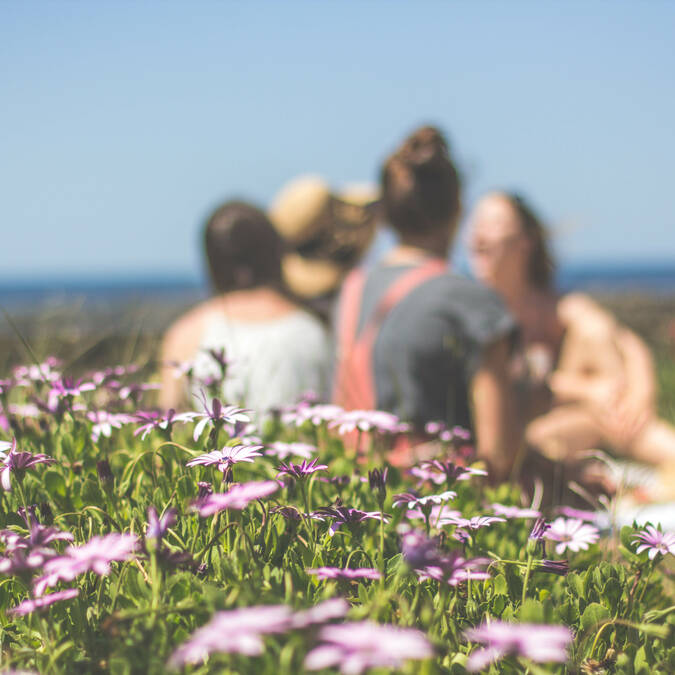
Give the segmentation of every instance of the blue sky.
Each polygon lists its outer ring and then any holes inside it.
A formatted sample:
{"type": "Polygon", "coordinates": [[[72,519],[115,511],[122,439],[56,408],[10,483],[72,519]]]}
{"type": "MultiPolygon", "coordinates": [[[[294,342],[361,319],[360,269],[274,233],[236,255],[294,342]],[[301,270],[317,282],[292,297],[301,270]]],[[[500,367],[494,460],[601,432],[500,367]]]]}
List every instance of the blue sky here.
{"type": "Polygon", "coordinates": [[[663,2],[342,2],[5,2],[0,4],[1,135],[0,140],[0,224],[4,252],[0,280],[96,275],[199,275],[202,268],[198,232],[204,217],[220,200],[239,195],[265,205],[286,180],[300,173],[318,172],[334,184],[376,179],[379,162],[416,124],[431,121],[445,129],[466,179],[465,205],[491,187],[516,188],[528,196],[553,227],[557,253],[566,261],[675,262],[675,206],[672,198],[675,154],[675,3],[663,2]]]}

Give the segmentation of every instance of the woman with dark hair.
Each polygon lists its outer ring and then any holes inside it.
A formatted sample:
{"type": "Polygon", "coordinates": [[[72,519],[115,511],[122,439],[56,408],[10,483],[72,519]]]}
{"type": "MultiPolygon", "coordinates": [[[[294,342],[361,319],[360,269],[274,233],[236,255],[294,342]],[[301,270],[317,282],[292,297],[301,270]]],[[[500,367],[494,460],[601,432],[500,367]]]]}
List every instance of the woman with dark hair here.
{"type": "Polygon", "coordinates": [[[553,459],[574,459],[581,451],[604,446],[641,461],[675,468],[675,428],[656,417],[655,409],[656,386],[651,355],[642,340],[586,295],[575,292],[561,297],[554,288],[554,262],[550,252],[545,228],[530,206],[518,195],[494,191],[481,199],[470,218],[470,243],[471,263],[476,277],[501,294],[510,310],[520,323],[526,357],[513,365],[529,399],[529,422],[526,433],[527,442],[553,459]]]}
{"type": "MultiPolygon", "coordinates": [[[[334,400],[348,409],[376,408],[392,412],[411,424],[421,441],[427,422],[437,421],[474,429],[478,454],[490,464],[495,480],[508,476],[520,443],[510,404],[507,364],[515,325],[498,296],[481,285],[453,274],[447,267],[447,259],[457,227],[460,210],[460,178],[442,134],[432,126],[419,128],[386,160],[381,172],[382,204],[387,221],[399,236],[399,243],[380,263],[367,272],[361,269],[351,272],[342,287],[337,314],[337,364],[334,382],[334,400]]],[[[391,462],[402,464],[413,461],[414,448],[407,448],[389,457],[391,462]]]]}
{"type": "Polygon", "coordinates": [[[228,403],[243,404],[259,412],[291,403],[307,390],[326,391],[326,365],[330,357],[329,340],[320,322],[291,299],[282,282],[281,261],[284,243],[262,210],[243,202],[231,201],[216,209],[207,222],[204,233],[205,250],[214,296],[191,310],[175,322],[166,333],[162,346],[163,372],[161,402],[165,408],[177,407],[188,392],[184,382],[175,379],[173,369],[167,364],[190,362],[195,380],[203,380],[218,374],[218,364],[209,354],[209,350],[219,351],[224,349],[229,365],[222,395],[228,403]]]}

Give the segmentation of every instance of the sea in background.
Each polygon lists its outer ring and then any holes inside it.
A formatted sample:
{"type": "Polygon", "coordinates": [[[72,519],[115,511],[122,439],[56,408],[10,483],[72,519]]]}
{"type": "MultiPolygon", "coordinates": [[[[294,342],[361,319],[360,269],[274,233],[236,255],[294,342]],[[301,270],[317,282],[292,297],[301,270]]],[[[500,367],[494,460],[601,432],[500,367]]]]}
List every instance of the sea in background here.
{"type": "MultiPolygon", "coordinates": [[[[88,277],[13,282],[0,280],[0,306],[12,313],[31,313],[42,308],[77,303],[81,310],[141,302],[145,304],[156,302],[163,304],[186,305],[200,300],[208,295],[207,283],[196,278],[180,277],[143,277],[139,275],[109,279],[88,277]]],[[[675,264],[570,264],[559,268],[557,281],[559,289],[564,292],[576,290],[605,295],[630,294],[675,296],[675,264]]]]}

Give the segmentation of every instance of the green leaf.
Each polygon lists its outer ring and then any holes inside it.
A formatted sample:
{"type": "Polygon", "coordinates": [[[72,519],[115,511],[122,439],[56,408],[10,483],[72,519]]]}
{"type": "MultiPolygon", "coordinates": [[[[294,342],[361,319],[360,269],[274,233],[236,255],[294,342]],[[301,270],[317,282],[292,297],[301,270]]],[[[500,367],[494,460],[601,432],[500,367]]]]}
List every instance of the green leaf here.
{"type": "Polygon", "coordinates": [[[609,578],[604,585],[601,592],[602,597],[607,603],[613,612],[617,611],[623,589],[617,578],[609,578]]]}
{"type": "Polygon", "coordinates": [[[51,495],[56,495],[63,498],[67,493],[67,489],[65,481],[62,475],[56,471],[52,470],[48,470],[43,475],[43,479],[47,492],[51,495]]]}
{"type": "Polygon", "coordinates": [[[630,526],[622,526],[620,533],[620,538],[621,544],[630,550],[633,546],[632,542],[635,532],[634,528],[630,526]]]}
{"type": "Polygon", "coordinates": [[[581,625],[584,630],[588,630],[596,627],[610,618],[610,613],[608,609],[599,603],[591,603],[586,608],[581,618],[581,625]]]}
{"type": "Polygon", "coordinates": [[[566,581],[567,581],[567,585],[573,595],[577,597],[583,597],[584,587],[583,580],[579,574],[572,572],[568,574],[566,581]]]}
{"type": "Polygon", "coordinates": [[[544,610],[542,603],[529,597],[521,606],[518,611],[518,618],[521,622],[528,623],[543,623],[545,619],[544,610]]]}
{"type": "Polygon", "coordinates": [[[495,594],[501,594],[506,595],[508,592],[508,585],[505,576],[502,574],[498,574],[493,581],[493,586],[495,594]]]}

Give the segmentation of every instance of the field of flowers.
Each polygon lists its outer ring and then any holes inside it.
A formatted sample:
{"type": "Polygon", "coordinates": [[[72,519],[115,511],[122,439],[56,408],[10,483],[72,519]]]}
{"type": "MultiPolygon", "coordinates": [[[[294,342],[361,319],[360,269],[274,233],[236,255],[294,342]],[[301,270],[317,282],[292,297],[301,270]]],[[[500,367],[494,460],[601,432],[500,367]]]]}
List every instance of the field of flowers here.
{"type": "MultiPolygon", "coordinates": [[[[154,387],[134,367],[114,367],[74,380],[61,374],[58,361],[16,368],[0,385],[0,669],[48,673],[275,673],[397,671],[412,673],[675,673],[673,570],[675,535],[650,526],[614,529],[595,512],[564,508],[542,513],[540,503],[524,503],[518,486],[491,486],[463,430],[429,425],[441,455],[404,471],[386,465],[387,449],[407,430],[392,415],[371,411],[346,411],[307,398],[260,421],[246,410],[218,401],[219,379],[206,383],[191,412],[157,412],[151,406],[154,387]]],[[[223,378],[226,374],[224,355],[213,353],[223,378]]]]}

